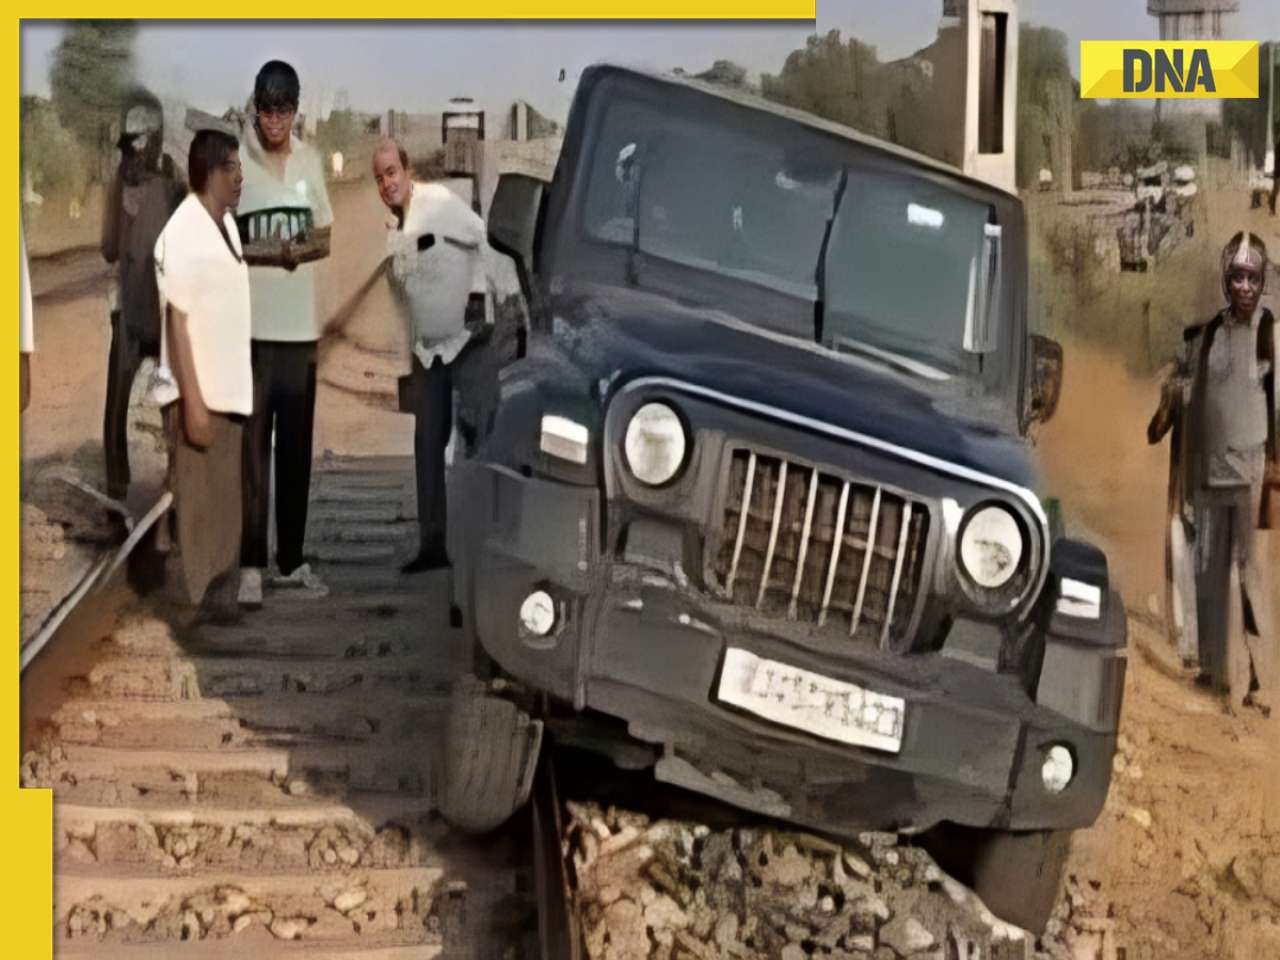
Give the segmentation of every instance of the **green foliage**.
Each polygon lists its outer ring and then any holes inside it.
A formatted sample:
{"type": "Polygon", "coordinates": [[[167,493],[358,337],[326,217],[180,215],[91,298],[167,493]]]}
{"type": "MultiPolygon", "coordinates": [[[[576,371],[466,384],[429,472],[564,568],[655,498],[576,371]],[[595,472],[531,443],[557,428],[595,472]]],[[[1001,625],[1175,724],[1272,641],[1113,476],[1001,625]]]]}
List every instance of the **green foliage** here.
{"type": "Polygon", "coordinates": [[[62,39],[54,52],[50,73],[51,96],[60,122],[91,155],[99,176],[104,173],[112,152],[111,134],[112,126],[117,121],[123,95],[133,81],[133,43],[137,29],[136,22],[122,20],[69,20],[62,39]]]}
{"type": "Polygon", "coordinates": [[[746,68],[728,60],[721,59],[714,62],[711,68],[697,75],[695,79],[740,89],[748,88],[746,68]]]}
{"type": "Polygon", "coordinates": [[[84,152],[71,133],[62,126],[50,101],[30,96],[21,98],[20,113],[20,159],[22,171],[29,177],[32,188],[38,193],[50,193],[68,191],[75,195],[82,194],[87,181],[89,170],[84,152]]]}
{"type": "Polygon", "coordinates": [[[356,141],[361,135],[360,126],[352,112],[348,109],[331,111],[329,119],[318,121],[315,140],[317,147],[323,154],[328,155],[337,152],[349,153],[356,141]]]}
{"type": "MultiPolygon", "coordinates": [[[[1261,166],[1268,148],[1267,138],[1268,93],[1269,87],[1266,73],[1274,43],[1269,42],[1261,44],[1259,54],[1259,97],[1255,99],[1231,99],[1222,101],[1222,124],[1228,136],[1238,137],[1242,142],[1252,163],[1261,166]]],[[[1280,59],[1280,50],[1275,55],[1280,59]]]]}
{"type": "Polygon", "coordinates": [[[806,46],[789,54],[778,76],[766,74],[761,76],[761,89],[765,97],[878,136],[887,135],[886,110],[888,96],[875,81],[880,65],[875,48],[853,38],[843,42],[839,30],[832,30],[824,36],[812,35],[807,39],[806,46]]]}
{"type": "Polygon", "coordinates": [[[1025,25],[1019,32],[1016,171],[1019,186],[1027,186],[1035,181],[1041,168],[1048,167],[1059,180],[1071,176],[1070,146],[1075,126],[1075,106],[1078,102],[1078,91],[1071,73],[1066,35],[1059,30],[1025,25]]]}

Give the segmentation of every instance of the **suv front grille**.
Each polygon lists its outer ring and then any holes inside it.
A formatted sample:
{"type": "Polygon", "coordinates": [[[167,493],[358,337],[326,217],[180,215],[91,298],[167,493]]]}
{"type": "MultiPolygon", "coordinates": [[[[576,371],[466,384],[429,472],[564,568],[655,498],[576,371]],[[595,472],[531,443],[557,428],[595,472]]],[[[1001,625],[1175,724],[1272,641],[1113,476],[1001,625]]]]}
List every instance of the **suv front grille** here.
{"type": "Polygon", "coordinates": [[[895,649],[909,627],[921,589],[929,516],[924,506],[875,485],[846,479],[811,465],[739,449],[733,451],[720,533],[710,541],[712,589],[722,597],[757,610],[763,615],[840,629],[850,636],[895,649]]]}

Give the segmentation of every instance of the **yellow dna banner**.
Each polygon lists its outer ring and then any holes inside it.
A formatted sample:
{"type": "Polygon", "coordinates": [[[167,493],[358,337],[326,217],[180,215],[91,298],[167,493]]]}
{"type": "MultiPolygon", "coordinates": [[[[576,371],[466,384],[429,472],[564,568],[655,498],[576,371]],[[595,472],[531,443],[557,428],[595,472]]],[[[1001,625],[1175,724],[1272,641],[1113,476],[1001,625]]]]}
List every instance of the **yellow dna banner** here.
{"type": "Polygon", "coordinates": [[[1216,99],[1257,98],[1259,94],[1259,43],[1255,41],[1108,41],[1081,41],[1080,78],[1081,97],[1100,99],[1216,99]]]}

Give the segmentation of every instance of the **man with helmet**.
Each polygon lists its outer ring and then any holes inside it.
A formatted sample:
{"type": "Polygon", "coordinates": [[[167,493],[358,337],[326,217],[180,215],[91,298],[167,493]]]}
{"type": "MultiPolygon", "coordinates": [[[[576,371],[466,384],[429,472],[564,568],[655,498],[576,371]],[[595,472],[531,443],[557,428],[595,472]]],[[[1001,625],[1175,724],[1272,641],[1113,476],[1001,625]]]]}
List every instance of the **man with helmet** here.
{"type": "MultiPolygon", "coordinates": [[[[1277,333],[1273,314],[1261,304],[1268,266],[1266,247],[1257,235],[1237,233],[1224,249],[1221,261],[1222,288],[1228,303],[1215,317],[1185,330],[1186,357],[1183,375],[1167,383],[1160,407],[1147,432],[1152,443],[1174,429],[1174,468],[1171,474],[1171,500],[1175,522],[1188,532],[1182,610],[1194,628],[1198,649],[1183,649],[1184,660],[1198,665],[1202,675],[1215,689],[1228,692],[1233,705],[1253,703],[1264,707],[1273,690],[1276,652],[1271,647],[1268,598],[1255,551],[1256,531],[1271,526],[1271,505],[1280,483],[1275,372],[1277,333]]],[[[1171,575],[1177,579],[1179,563],[1175,553],[1171,575]]]]}
{"type": "Polygon", "coordinates": [[[116,302],[111,312],[112,339],[110,348],[103,432],[108,496],[121,501],[126,496],[131,477],[128,452],[127,421],[131,386],[144,357],[158,357],[160,340],[160,315],[153,249],[159,234],[187,192],[169,157],[162,154],[163,112],[159,99],[141,88],[126,97],[121,115],[120,164],[108,191],[101,241],[102,256],[117,268],[116,302]]]}

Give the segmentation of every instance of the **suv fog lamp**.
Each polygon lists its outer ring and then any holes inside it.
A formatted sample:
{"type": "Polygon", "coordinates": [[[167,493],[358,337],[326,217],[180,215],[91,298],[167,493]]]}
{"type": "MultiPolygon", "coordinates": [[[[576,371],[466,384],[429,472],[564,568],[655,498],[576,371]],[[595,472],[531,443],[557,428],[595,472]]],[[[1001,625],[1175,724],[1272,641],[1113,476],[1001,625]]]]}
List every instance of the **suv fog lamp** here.
{"type": "Polygon", "coordinates": [[[624,447],[627,463],[634,476],[645,484],[656,486],[666,483],[678,473],[684,461],[687,443],[684,427],[678,415],[666,404],[653,402],[645,404],[632,417],[626,429],[624,447]]]}
{"type": "Polygon", "coordinates": [[[963,527],[959,547],[959,560],[964,571],[982,588],[995,589],[1007,583],[1017,571],[1024,551],[1023,534],[1017,521],[1009,511],[1002,507],[990,505],[981,508],[971,515],[963,527]]]}
{"type": "Polygon", "coordinates": [[[1059,586],[1059,597],[1056,603],[1056,612],[1069,616],[1096,620],[1101,618],[1102,598],[1102,591],[1100,587],[1070,578],[1063,577],[1059,586]]]}
{"type": "Polygon", "coordinates": [[[589,433],[588,427],[562,416],[554,415],[543,415],[541,423],[540,449],[545,453],[578,464],[586,464],[588,457],[589,433]]]}
{"type": "Polygon", "coordinates": [[[1065,790],[1074,777],[1074,760],[1070,751],[1065,745],[1055,744],[1050,748],[1045,757],[1041,770],[1044,787],[1049,793],[1058,794],[1065,790]]]}
{"type": "Polygon", "coordinates": [[[522,601],[519,612],[520,625],[531,635],[542,637],[551,633],[555,626],[556,618],[554,599],[545,590],[534,590],[522,601]]]}

